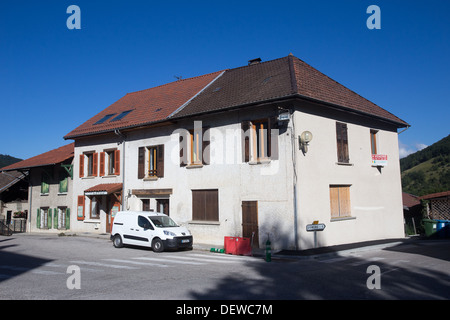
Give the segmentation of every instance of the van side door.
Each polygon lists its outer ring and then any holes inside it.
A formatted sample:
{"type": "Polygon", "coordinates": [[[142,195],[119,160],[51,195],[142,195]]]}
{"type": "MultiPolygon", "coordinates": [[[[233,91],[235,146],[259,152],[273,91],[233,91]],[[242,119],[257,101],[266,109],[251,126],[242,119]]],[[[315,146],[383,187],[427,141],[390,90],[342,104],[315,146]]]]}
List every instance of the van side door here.
{"type": "Polygon", "coordinates": [[[124,230],[124,237],[128,243],[141,246],[151,246],[151,237],[150,240],[146,231],[149,229],[148,226],[151,225],[147,218],[143,217],[145,216],[138,215],[133,222],[127,226],[128,230],[124,230]]]}

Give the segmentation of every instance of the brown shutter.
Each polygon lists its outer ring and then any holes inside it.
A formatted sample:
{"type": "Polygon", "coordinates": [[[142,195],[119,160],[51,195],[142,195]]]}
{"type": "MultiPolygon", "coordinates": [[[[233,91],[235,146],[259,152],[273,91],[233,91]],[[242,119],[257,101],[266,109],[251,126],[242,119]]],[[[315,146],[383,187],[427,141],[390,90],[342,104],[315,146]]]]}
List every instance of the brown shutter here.
{"type": "Polygon", "coordinates": [[[157,148],[157,167],[156,165],[157,171],[157,177],[164,177],[164,145],[158,145],[157,148]]]}
{"type": "Polygon", "coordinates": [[[336,122],[336,130],[337,144],[338,162],[347,163],[349,163],[348,142],[347,128],[347,124],[343,123],[336,122]]]}
{"type": "Polygon", "coordinates": [[[77,203],[77,220],[84,220],[85,216],[85,199],[84,195],[82,196],[78,196],[77,203]]]}
{"type": "Polygon", "coordinates": [[[114,169],[115,175],[120,175],[120,150],[115,150],[114,153],[114,169]]]}
{"type": "Polygon", "coordinates": [[[331,218],[338,218],[339,216],[339,187],[335,186],[330,186],[330,204],[331,214],[331,218]]]}
{"type": "Polygon", "coordinates": [[[94,153],[93,156],[93,164],[92,168],[93,168],[92,176],[97,176],[98,174],[98,153],[94,153]]]}
{"type": "Polygon", "coordinates": [[[210,163],[210,127],[205,127],[203,128],[202,139],[202,161],[203,165],[209,165],[210,163]]]}
{"type": "Polygon", "coordinates": [[[251,122],[249,121],[244,121],[241,123],[242,135],[241,143],[242,145],[242,150],[243,162],[249,162],[250,160],[250,139],[251,129],[250,131],[251,122]]]}
{"type": "Polygon", "coordinates": [[[268,152],[267,156],[273,160],[277,160],[279,159],[278,150],[278,136],[279,132],[278,127],[278,120],[276,116],[269,118],[268,123],[268,132],[267,136],[268,142],[267,144],[268,152]]]}
{"type": "Polygon", "coordinates": [[[143,179],[145,176],[145,154],[146,148],[144,147],[139,147],[138,152],[138,179],[143,179]]]}
{"type": "Polygon", "coordinates": [[[105,176],[105,152],[101,152],[100,155],[100,163],[99,167],[100,173],[99,171],[99,176],[105,176]]]}
{"type": "Polygon", "coordinates": [[[183,133],[180,133],[179,142],[180,140],[179,148],[180,146],[180,166],[182,167],[187,166],[188,162],[187,156],[188,138],[189,134],[185,129],[183,133]]]}
{"type": "Polygon", "coordinates": [[[84,154],[80,154],[79,159],[79,176],[80,178],[84,177],[84,154]]]}

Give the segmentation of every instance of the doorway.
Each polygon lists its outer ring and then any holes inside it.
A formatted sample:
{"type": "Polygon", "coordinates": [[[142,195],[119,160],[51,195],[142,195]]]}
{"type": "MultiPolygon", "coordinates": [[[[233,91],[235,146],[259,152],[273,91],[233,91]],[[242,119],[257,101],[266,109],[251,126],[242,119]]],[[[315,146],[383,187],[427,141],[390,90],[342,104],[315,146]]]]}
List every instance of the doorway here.
{"type": "Polygon", "coordinates": [[[258,206],[257,201],[242,201],[242,229],[243,237],[247,237],[252,239],[252,248],[259,248],[258,213],[258,206]]]}
{"type": "Polygon", "coordinates": [[[156,212],[164,213],[165,214],[169,216],[169,199],[156,199],[156,212]]]}

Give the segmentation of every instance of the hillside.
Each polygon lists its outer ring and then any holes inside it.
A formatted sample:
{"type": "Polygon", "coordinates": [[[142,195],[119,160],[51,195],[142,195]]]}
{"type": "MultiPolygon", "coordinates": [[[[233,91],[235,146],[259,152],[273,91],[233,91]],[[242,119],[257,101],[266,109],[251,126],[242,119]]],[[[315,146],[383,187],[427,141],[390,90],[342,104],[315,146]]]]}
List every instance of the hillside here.
{"type": "Polygon", "coordinates": [[[402,183],[403,191],[409,193],[419,196],[432,193],[450,190],[450,135],[445,138],[422,150],[408,156],[400,160],[402,176],[402,183]]]}
{"type": "Polygon", "coordinates": [[[20,161],[23,160],[8,155],[4,155],[0,154],[0,168],[2,168],[4,167],[20,161]]]}

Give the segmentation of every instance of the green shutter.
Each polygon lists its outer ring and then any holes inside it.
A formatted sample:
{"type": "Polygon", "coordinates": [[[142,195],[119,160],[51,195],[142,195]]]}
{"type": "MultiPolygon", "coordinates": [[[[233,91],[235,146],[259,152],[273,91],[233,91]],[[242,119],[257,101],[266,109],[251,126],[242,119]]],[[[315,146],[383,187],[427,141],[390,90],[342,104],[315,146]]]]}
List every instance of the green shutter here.
{"type": "Polygon", "coordinates": [[[65,227],[66,229],[70,229],[70,210],[68,207],[66,210],[66,217],[65,221],[66,225],[65,227]]]}
{"type": "Polygon", "coordinates": [[[48,210],[47,228],[50,229],[52,228],[52,210],[50,207],[48,210]]]}
{"type": "Polygon", "coordinates": [[[58,208],[55,208],[54,211],[53,218],[54,216],[53,223],[53,227],[54,229],[58,229],[58,210],[59,212],[58,208]]]}
{"type": "Polygon", "coordinates": [[[40,209],[37,209],[36,224],[36,226],[39,230],[41,227],[41,218],[40,209]]]}

